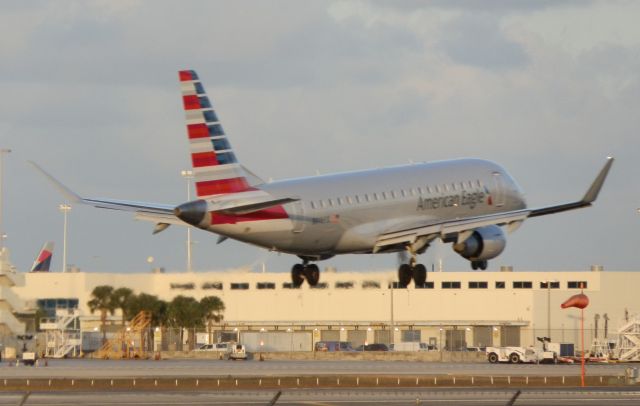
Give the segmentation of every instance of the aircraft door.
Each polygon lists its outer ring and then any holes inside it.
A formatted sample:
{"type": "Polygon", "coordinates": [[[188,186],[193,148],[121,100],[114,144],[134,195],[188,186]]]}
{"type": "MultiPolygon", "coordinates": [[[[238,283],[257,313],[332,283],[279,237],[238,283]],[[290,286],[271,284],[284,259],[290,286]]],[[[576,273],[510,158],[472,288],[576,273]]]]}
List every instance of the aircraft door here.
{"type": "Polygon", "coordinates": [[[291,202],[291,207],[290,216],[292,223],[292,232],[299,233],[303,231],[305,226],[304,217],[304,211],[303,206],[301,201],[297,201],[292,203],[291,202]]]}
{"type": "Polygon", "coordinates": [[[505,202],[505,183],[504,178],[500,172],[494,172],[493,174],[495,189],[494,204],[496,207],[500,207],[504,206],[505,202]]]}

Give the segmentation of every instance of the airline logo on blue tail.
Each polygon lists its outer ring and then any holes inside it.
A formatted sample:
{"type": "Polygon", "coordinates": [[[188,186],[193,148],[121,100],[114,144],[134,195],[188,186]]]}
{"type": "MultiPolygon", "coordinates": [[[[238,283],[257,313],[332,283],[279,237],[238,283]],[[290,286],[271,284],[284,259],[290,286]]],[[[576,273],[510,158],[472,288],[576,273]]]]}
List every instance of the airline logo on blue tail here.
{"type": "Polygon", "coordinates": [[[54,242],[46,242],[43,246],[38,255],[32,267],[31,272],[49,272],[54,245],[54,242]]]}
{"type": "Polygon", "coordinates": [[[195,176],[195,186],[198,197],[246,191],[251,190],[249,185],[238,165],[238,161],[233,151],[213,106],[206,94],[203,85],[195,71],[191,70],[184,70],[179,72],[179,76],[187,127],[187,133],[190,145],[190,150],[195,176]]]}

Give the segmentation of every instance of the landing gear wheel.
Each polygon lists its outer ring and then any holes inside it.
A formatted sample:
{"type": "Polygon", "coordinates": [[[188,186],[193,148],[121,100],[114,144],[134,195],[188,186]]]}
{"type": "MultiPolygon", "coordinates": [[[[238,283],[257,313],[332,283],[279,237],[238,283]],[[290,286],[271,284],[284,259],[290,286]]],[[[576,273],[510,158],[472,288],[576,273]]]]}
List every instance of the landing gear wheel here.
{"type": "Polygon", "coordinates": [[[319,280],[319,270],[318,266],[314,264],[309,264],[311,265],[306,265],[303,270],[304,275],[307,281],[310,286],[315,286],[318,284],[319,280]]]}
{"type": "Polygon", "coordinates": [[[422,264],[416,264],[413,268],[412,270],[414,282],[416,286],[422,286],[425,284],[427,277],[427,272],[426,267],[422,264]]]}
{"type": "Polygon", "coordinates": [[[482,270],[486,270],[488,266],[488,261],[484,260],[480,261],[471,261],[471,268],[474,270],[478,270],[478,269],[482,270]]]}
{"type": "Polygon", "coordinates": [[[301,264],[295,264],[292,268],[291,273],[292,283],[296,288],[301,286],[304,281],[303,273],[304,271],[304,266],[301,264]]]}
{"type": "Polygon", "coordinates": [[[411,281],[413,272],[411,266],[407,264],[401,264],[398,270],[398,274],[399,286],[402,288],[406,288],[409,284],[411,281]]]}

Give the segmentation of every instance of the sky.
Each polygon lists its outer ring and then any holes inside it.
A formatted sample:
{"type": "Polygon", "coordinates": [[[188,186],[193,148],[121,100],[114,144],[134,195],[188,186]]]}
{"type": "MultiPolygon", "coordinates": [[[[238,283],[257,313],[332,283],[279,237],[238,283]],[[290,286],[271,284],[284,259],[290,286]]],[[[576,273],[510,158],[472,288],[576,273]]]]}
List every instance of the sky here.
{"type": "MultiPolygon", "coordinates": [[[[506,265],[518,270],[584,270],[597,263],[607,270],[636,270],[640,237],[639,189],[640,119],[640,2],[630,1],[280,1],[4,1],[0,3],[0,147],[13,150],[4,157],[3,226],[13,265],[27,272],[40,246],[49,239],[56,242],[53,270],[62,268],[63,216],[57,207],[65,199],[26,162],[34,160],[82,196],[177,204],[186,200],[186,182],[179,173],[190,165],[177,73],[180,69],[195,69],[202,80],[241,163],[266,179],[279,179],[416,162],[465,157],[485,158],[502,164],[525,191],[529,206],[536,207],[580,199],[609,154],[617,159],[598,200],[593,208],[531,219],[510,236],[503,254],[489,263],[491,271],[506,265]]],[[[146,272],[155,266],[182,273],[186,266],[186,229],[174,226],[155,236],[151,222],[134,221],[131,214],[74,205],[69,215],[68,262],[87,272],[146,272]]],[[[298,259],[229,240],[216,246],[216,235],[197,230],[193,234],[193,264],[195,271],[241,268],[251,271],[288,271],[298,259]]],[[[396,255],[344,255],[319,263],[342,271],[396,268],[396,255]]],[[[435,244],[419,260],[429,267],[442,261],[444,270],[467,270],[470,266],[447,245],[435,244]]]]}

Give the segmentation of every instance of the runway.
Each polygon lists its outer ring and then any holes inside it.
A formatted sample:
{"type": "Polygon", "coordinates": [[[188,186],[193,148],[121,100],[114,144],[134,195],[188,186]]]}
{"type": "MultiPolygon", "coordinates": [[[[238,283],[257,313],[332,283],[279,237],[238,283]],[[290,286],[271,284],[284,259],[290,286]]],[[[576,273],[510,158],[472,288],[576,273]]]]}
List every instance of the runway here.
{"type": "MultiPolygon", "coordinates": [[[[260,362],[256,360],[242,361],[200,360],[82,360],[76,359],[60,360],[50,359],[46,367],[9,366],[5,361],[0,368],[0,376],[7,378],[73,378],[77,379],[134,378],[179,378],[250,377],[347,375],[357,376],[378,375],[423,375],[512,376],[549,377],[572,376],[580,375],[580,365],[556,365],[465,363],[436,363],[397,361],[269,361],[260,362]]],[[[587,375],[608,377],[625,375],[626,364],[591,364],[586,367],[587,375]]]]}
{"type": "MultiPolygon", "coordinates": [[[[169,392],[156,393],[152,392],[125,393],[121,392],[39,393],[0,393],[0,405],[24,405],[76,406],[101,405],[137,406],[148,405],[271,405],[287,406],[292,405],[420,405],[504,405],[515,397],[517,390],[408,390],[404,389],[388,390],[331,390],[285,390],[281,392],[274,390],[250,391],[200,392],[197,393],[169,392]]],[[[581,390],[569,389],[567,390],[523,390],[513,404],[517,406],[546,404],[559,405],[640,405],[640,390],[619,390],[595,389],[581,390]]]]}

